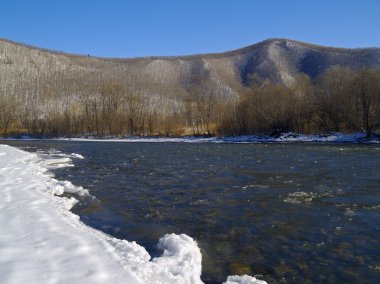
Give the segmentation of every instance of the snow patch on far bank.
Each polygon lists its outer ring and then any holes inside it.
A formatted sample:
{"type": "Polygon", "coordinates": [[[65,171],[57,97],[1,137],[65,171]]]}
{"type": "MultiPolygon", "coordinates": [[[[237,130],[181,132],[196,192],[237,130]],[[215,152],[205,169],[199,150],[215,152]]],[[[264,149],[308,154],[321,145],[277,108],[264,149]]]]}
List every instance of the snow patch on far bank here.
{"type": "Polygon", "coordinates": [[[354,133],[350,134],[334,133],[326,135],[324,134],[312,134],[308,135],[292,133],[284,133],[278,136],[259,136],[253,135],[230,137],[188,137],[174,138],[152,137],[133,137],[111,138],[96,138],[92,137],[72,138],[58,138],[58,140],[81,141],[101,142],[105,142],[152,143],[172,142],[173,143],[308,143],[355,143],[376,144],[380,143],[380,138],[376,137],[366,137],[366,133],[354,133]]]}
{"type": "MultiPolygon", "coordinates": [[[[241,136],[219,137],[196,137],[192,136],[178,137],[142,137],[138,136],[114,137],[106,137],[102,138],[90,136],[77,137],[73,138],[51,138],[37,139],[26,136],[22,136],[21,138],[1,138],[5,140],[52,140],[86,142],[113,142],[136,143],[161,143],[165,142],[180,143],[350,143],[373,144],[380,144],[380,136],[378,135],[367,137],[366,133],[362,132],[347,134],[340,133],[320,134],[299,134],[291,132],[283,133],[277,136],[267,136],[249,135],[241,136]]],[[[83,159],[84,157],[78,154],[73,153],[69,155],[62,153],[62,157],[68,157],[72,158],[83,159]]],[[[58,152],[57,156],[61,155],[58,152]]]]}

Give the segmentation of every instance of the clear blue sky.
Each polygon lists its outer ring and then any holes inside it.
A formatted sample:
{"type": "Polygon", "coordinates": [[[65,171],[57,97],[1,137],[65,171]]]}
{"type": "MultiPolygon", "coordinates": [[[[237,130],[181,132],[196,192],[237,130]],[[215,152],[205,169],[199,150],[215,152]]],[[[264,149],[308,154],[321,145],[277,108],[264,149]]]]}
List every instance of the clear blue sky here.
{"type": "Polygon", "coordinates": [[[269,38],[277,37],[294,39],[323,45],[345,47],[380,47],[380,0],[165,0],[8,0],[0,0],[0,37],[41,47],[73,53],[107,57],[130,57],[154,55],[176,55],[225,51],[242,47],[269,38]]]}

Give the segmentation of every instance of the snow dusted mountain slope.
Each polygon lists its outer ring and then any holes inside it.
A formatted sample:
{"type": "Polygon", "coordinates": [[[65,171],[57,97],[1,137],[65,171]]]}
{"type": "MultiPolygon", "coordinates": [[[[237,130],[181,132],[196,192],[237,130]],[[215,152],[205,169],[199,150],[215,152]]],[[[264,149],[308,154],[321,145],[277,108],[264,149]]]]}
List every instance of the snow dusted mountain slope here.
{"type": "MultiPolygon", "coordinates": [[[[28,153],[5,145],[0,146],[0,283],[147,283],[151,284],[158,283],[201,283],[201,254],[196,242],[187,235],[167,234],[159,240],[159,247],[163,249],[162,256],[152,259],[146,250],[134,242],[116,239],[83,224],[78,216],[68,211],[77,200],[56,196],[66,191],[73,192],[74,186],[69,182],[60,182],[52,177],[46,169],[62,165],[67,165],[69,161],[67,157],[55,161],[43,160],[35,154],[28,153]]],[[[249,276],[230,276],[226,283],[233,284],[266,283],[249,276]]],[[[85,189],[76,188],[84,194],[88,194],[85,189]]]]}
{"type": "Polygon", "coordinates": [[[103,82],[115,81],[124,83],[129,86],[132,93],[142,95],[160,95],[170,99],[183,99],[193,95],[201,84],[205,89],[211,89],[222,98],[242,91],[250,82],[250,78],[254,74],[272,81],[290,85],[299,74],[305,73],[313,79],[326,69],[334,65],[339,65],[357,70],[363,68],[369,68],[380,67],[380,48],[346,49],[319,46],[286,39],[271,39],[246,47],[236,50],[222,53],[169,57],[153,57],[126,59],[109,59],[74,55],[37,48],[0,39],[0,92],[9,93],[20,95],[34,88],[37,96],[48,97],[57,92],[62,96],[84,94],[90,95],[96,92],[99,85],[103,82]]]}

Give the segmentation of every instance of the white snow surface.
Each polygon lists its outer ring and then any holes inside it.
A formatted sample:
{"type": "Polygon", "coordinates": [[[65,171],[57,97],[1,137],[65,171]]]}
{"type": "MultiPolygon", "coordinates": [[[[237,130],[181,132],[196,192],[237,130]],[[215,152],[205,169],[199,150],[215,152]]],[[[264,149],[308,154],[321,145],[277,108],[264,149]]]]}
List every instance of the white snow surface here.
{"type": "MultiPolygon", "coordinates": [[[[187,235],[167,234],[160,239],[158,245],[163,251],[162,256],[152,259],[146,249],[134,242],[117,239],[83,224],[76,215],[69,211],[77,201],[74,197],[69,198],[56,196],[68,192],[88,195],[88,191],[80,187],[76,187],[68,181],[61,182],[53,178],[48,169],[52,164],[56,167],[71,165],[71,161],[66,157],[61,158],[59,163],[45,160],[33,153],[28,153],[6,145],[0,145],[0,283],[147,283],[151,284],[160,283],[201,283],[201,252],[195,241],[187,235]]],[[[229,276],[225,284],[260,284],[266,283],[250,276],[229,276]]]]}
{"type": "Polygon", "coordinates": [[[358,143],[375,144],[380,143],[380,140],[375,138],[367,138],[364,132],[348,134],[337,133],[325,134],[312,134],[308,135],[289,132],[290,133],[284,133],[277,137],[267,136],[258,136],[252,135],[232,137],[208,137],[210,138],[194,137],[169,138],[159,137],[134,137],[112,138],[96,138],[92,137],[74,138],[58,138],[58,140],[83,141],[102,142],[136,142],[140,143],[143,142],[147,143],[168,142],[197,143],[295,143],[299,142],[304,143],[358,143]]]}
{"type": "Polygon", "coordinates": [[[266,284],[267,282],[261,280],[257,280],[256,278],[246,275],[240,276],[234,275],[236,276],[229,276],[224,284],[266,284]]]}

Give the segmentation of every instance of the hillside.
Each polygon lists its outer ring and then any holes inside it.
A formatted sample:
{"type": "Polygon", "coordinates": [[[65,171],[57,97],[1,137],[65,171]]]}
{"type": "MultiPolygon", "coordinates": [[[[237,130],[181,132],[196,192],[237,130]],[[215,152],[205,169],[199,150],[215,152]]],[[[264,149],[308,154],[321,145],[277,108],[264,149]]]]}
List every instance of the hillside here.
{"type": "Polygon", "coordinates": [[[81,102],[98,97],[105,85],[119,84],[118,88],[132,96],[148,109],[144,111],[154,113],[158,108],[162,114],[169,115],[191,112],[196,106],[198,100],[211,98],[218,101],[222,101],[246,91],[253,73],[273,83],[281,83],[288,87],[292,85],[299,74],[307,74],[312,80],[331,66],[338,65],[356,70],[367,68],[380,67],[380,48],[348,49],[325,47],[284,39],[271,39],[240,49],[223,53],[168,57],[153,57],[126,59],[98,58],[90,56],[80,56],[33,47],[0,39],[0,97],[16,98],[24,103],[40,108],[38,118],[49,112],[63,112],[63,105],[67,107],[75,101],[81,102]],[[52,110],[53,100],[57,106],[52,110]]]}
{"type": "Polygon", "coordinates": [[[4,40],[0,40],[0,59],[1,89],[12,82],[18,81],[22,84],[29,84],[39,76],[48,77],[63,76],[68,79],[78,78],[78,72],[81,81],[91,81],[95,78],[107,80],[122,81],[130,85],[134,85],[136,89],[158,93],[170,93],[176,96],[185,94],[201,82],[225,95],[233,93],[248,84],[250,75],[255,73],[264,78],[268,78],[275,82],[282,82],[287,85],[291,84],[294,76],[301,72],[307,74],[310,78],[314,78],[331,66],[338,65],[356,70],[366,67],[371,68],[380,66],[380,48],[348,49],[325,47],[284,39],[270,39],[238,50],[217,54],[206,54],[175,57],[154,57],[127,59],[109,59],[67,54],[41,49],[4,40]]]}

